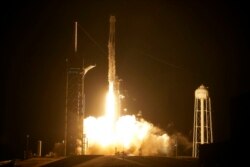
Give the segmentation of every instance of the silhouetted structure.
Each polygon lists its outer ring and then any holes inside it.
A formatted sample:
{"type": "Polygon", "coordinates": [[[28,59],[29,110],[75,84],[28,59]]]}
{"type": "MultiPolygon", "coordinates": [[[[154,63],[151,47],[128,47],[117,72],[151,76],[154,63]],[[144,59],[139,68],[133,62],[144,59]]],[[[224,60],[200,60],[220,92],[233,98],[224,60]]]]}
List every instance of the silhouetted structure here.
{"type": "Polygon", "coordinates": [[[69,57],[67,61],[67,71],[66,92],[66,101],[65,122],[65,155],[70,155],[81,154],[82,150],[78,150],[78,149],[82,149],[82,141],[83,137],[82,122],[83,117],[82,108],[82,75],[81,77],[82,68],[83,64],[81,64],[82,60],[77,53],[77,23],[76,21],[75,28],[75,50],[74,55],[69,57]]]}
{"type": "Polygon", "coordinates": [[[202,144],[206,144],[214,142],[213,141],[212,121],[211,106],[211,101],[209,96],[208,89],[203,85],[202,85],[197,89],[195,91],[195,99],[194,110],[193,139],[193,151],[192,156],[194,157],[198,157],[199,155],[199,150],[198,146],[202,144]]]}

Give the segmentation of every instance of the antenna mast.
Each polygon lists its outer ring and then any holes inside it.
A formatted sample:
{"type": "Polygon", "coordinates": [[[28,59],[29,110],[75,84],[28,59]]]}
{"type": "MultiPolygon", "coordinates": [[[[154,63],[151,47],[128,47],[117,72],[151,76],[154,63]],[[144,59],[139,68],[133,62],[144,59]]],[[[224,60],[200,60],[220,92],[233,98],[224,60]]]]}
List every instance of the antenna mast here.
{"type": "Polygon", "coordinates": [[[77,22],[75,22],[75,36],[74,49],[75,53],[77,53],[77,22]]]}

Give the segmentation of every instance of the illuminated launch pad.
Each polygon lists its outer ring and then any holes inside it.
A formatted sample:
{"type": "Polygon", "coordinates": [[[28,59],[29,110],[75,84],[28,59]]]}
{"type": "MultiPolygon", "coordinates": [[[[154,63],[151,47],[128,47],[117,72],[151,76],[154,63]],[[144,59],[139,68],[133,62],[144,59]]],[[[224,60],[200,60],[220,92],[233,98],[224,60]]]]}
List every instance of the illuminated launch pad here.
{"type": "Polygon", "coordinates": [[[110,33],[108,45],[108,85],[109,83],[108,90],[106,97],[106,105],[105,114],[97,118],[93,117],[89,117],[84,119],[83,124],[84,129],[83,133],[85,134],[88,141],[88,146],[86,150],[86,154],[96,154],[113,155],[117,153],[125,153],[129,155],[166,155],[170,151],[169,147],[170,143],[170,138],[164,131],[143,119],[144,118],[138,118],[134,115],[120,115],[120,99],[119,84],[118,77],[116,76],[115,53],[115,23],[116,21],[115,16],[110,16],[110,33]]]}
{"type": "MultiPolygon", "coordinates": [[[[108,90],[106,96],[106,107],[103,115],[97,118],[92,116],[85,118],[85,108],[84,81],[85,71],[89,68],[84,68],[82,61],[77,53],[77,22],[75,28],[75,54],[68,62],[66,99],[65,136],[65,155],[73,155],[94,154],[111,155],[125,153],[128,155],[168,155],[168,153],[173,151],[170,144],[173,143],[167,133],[140,117],[133,115],[121,115],[121,107],[120,98],[125,96],[120,95],[119,80],[116,74],[115,53],[115,24],[116,20],[115,16],[110,16],[110,28],[108,44],[108,90]]],[[[91,66],[92,69],[95,66],[91,66]]]]}

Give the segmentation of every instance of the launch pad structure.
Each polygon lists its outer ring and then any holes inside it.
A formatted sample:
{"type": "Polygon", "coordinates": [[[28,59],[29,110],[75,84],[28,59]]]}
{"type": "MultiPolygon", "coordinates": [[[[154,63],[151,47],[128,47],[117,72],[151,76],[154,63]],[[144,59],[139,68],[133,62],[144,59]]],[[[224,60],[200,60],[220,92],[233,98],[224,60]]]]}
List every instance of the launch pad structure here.
{"type": "Polygon", "coordinates": [[[81,155],[85,154],[87,142],[85,135],[83,132],[84,126],[83,128],[83,123],[85,111],[85,103],[84,82],[85,76],[89,70],[95,67],[95,65],[91,65],[85,68],[84,65],[84,59],[80,57],[77,51],[77,32],[78,34],[77,27],[77,22],[75,22],[75,34],[74,51],[74,55],[67,59],[67,63],[66,94],[66,98],[65,121],[65,140],[64,155],[81,155]]]}
{"type": "Polygon", "coordinates": [[[78,150],[76,149],[81,148],[82,144],[82,133],[78,133],[83,130],[82,129],[81,120],[83,117],[83,104],[84,98],[82,93],[81,92],[83,91],[81,73],[81,67],[83,66],[81,59],[78,54],[77,51],[77,22],[75,22],[75,46],[74,55],[69,57],[69,59],[67,59],[67,72],[66,77],[67,75],[66,82],[66,99],[65,120],[65,145],[64,154],[67,155],[72,155],[81,154],[82,150],[78,150]]]}
{"type": "MultiPolygon", "coordinates": [[[[84,78],[87,72],[91,69],[96,67],[92,65],[85,68],[84,65],[83,57],[80,57],[77,51],[77,22],[75,22],[75,36],[74,55],[70,57],[67,61],[67,68],[66,91],[66,98],[65,121],[65,146],[64,155],[84,155],[87,153],[88,141],[87,137],[84,131],[85,107],[84,78]]],[[[194,118],[193,131],[193,148],[192,157],[199,157],[199,145],[213,143],[212,121],[211,106],[211,102],[207,88],[203,84],[197,89],[195,91],[194,118]]],[[[115,24],[116,20],[115,16],[110,16],[109,20],[110,24],[108,46],[108,75],[109,93],[111,89],[113,91],[115,112],[111,113],[111,117],[114,121],[118,119],[121,115],[121,102],[120,85],[120,81],[116,75],[115,54],[115,24]]]]}
{"type": "MultiPolygon", "coordinates": [[[[85,116],[85,102],[84,83],[84,79],[87,72],[91,69],[96,67],[92,65],[85,68],[83,58],[79,56],[77,49],[77,32],[78,34],[77,27],[77,22],[75,22],[75,30],[74,55],[69,57],[67,60],[67,67],[66,90],[66,94],[65,125],[65,144],[64,155],[83,155],[86,153],[87,145],[87,139],[84,133],[83,123],[85,116]]],[[[119,93],[120,81],[116,75],[115,56],[115,23],[116,21],[115,16],[110,16],[110,31],[108,45],[108,82],[114,86],[114,91],[116,102],[117,102],[116,107],[116,118],[120,117],[120,109],[121,111],[120,102],[120,91],[119,93]]]]}

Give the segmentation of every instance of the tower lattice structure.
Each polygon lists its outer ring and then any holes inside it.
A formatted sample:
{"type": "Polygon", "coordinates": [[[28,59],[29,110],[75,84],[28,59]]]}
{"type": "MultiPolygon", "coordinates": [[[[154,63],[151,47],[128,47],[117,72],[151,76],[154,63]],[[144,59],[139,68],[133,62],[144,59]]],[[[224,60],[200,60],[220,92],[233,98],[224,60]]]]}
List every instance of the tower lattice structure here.
{"type": "Polygon", "coordinates": [[[83,82],[81,73],[82,71],[83,65],[81,60],[82,58],[78,55],[77,50],[77,22],[75,22],[75,46],[74,55],[70,56],[67,60],[67,66],[66,93],[66,100],[65,123],[65,155],[81,155],[83,151],[83,123],[82,121],[84,113],[83,112],[83,97],[84,99],[82,92],[83,87],[82,86],[82,82],[83,82]]]}
{"type": "Polygon", "coordinates": [[[194,115],[193,134],[193,149],[192,156],[194,157],[198,157],[199,155],[199,145],[202,144],[208,144],[213,142],[212,120],[211,105],[211,101],[209,96],[208,89],[203,85],[200,86],[200,87],[195,90],[195,94],[194,111],[194,115]]]}

